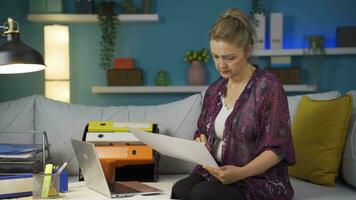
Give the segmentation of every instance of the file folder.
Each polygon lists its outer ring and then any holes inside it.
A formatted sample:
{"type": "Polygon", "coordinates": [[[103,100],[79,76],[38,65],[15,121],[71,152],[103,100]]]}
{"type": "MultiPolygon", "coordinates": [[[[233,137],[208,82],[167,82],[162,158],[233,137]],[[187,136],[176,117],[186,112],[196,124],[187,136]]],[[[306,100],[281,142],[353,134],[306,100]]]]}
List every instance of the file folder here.
{"type": "Polygon", "coordinates": [[[114,163],[116,172],[115,179],[117,181],[156,181],[158,178],[159,158],[159,154],[151,148],[140,141],[129,131],[129,128],[136,127],[136,129],[142,130],[151,134],[159,133],[158,124],[149,122],[124,122],[102,121],[90,121],[87,125],[84,131],[82,141],[89,142],[95,144],[95,147],[102,165],[108,161],[114,163]]]}

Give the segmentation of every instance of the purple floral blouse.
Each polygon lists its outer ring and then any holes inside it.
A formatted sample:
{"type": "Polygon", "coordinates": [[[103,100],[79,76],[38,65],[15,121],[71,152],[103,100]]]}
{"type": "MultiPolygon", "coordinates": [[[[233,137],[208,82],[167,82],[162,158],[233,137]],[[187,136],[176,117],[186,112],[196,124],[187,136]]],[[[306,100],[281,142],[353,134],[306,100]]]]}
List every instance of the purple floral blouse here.
{"type": "MultiPolygon", "coordinates": [[[[282,161],[269,169],[264,173],[241,180],[235,183],[242,187],[247,200],[265,200],[267,199],[282,200],[292,199],[294,194],[288,175],[288,165],[293,165],[295,162],[294,150],[291,136],[290,121],[287,99],[281,83],[274,74],[258,69],[256,69],[244,90],[235,104],[232,112],[227,118],[223,135],[223,140],[221,165],[234,165],[242,167],[251,161],[264,151],[271,150],[281,157],[282,161]]],[[[226,91],[227,83],[227,79],[219,79],[210,86],[205,95],[202,110],[198,122],[198,129],[195,134],[202,133],[206,134],[210,144],[213,146],[214,138],[214,122],[222,106],[221,97],[226,91]]],[[[205,176],[211,176],[199,165],[194,169],[193,173],[199,173],[205,176]]],[[[215,156],[215,149],[212,149],[212,155],[215,156]]]]}

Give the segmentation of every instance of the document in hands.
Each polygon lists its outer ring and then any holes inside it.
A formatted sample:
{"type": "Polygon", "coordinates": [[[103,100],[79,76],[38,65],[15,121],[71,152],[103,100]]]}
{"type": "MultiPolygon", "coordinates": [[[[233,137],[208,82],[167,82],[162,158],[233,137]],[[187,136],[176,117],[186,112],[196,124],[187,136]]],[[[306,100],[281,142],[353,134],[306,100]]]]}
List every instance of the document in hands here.
{"type": "Polygon", "coordinates": [[[129,128],[130,132],[142,142],[148,145],[157,151],[164,155],[176,158],[193,162],[202,165],[207,165],[212,167],[219,168],[216,162],[208,150],[203,143],[193,141],[180,138],[170,137],[170,136],[148,133],[140,130],[129,128]]]}

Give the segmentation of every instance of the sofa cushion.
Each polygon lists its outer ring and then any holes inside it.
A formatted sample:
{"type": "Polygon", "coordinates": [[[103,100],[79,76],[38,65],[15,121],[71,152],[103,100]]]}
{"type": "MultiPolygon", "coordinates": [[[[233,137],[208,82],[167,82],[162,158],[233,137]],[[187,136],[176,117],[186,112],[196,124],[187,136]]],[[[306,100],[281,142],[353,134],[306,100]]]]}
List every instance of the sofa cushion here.
{"type": "MultiPolygon", "coordinates": [[[[48,136],[53,163],[59,165],[61,164],[74,156],[74,152],[71,145],[70,138],[81,140],[84,128],[89,121],[94,120],[103,120],[103,112],[101,107],[87,106],[57,102],[46,98],[42,96],[38,96],[36,99],[35,108],[35,129],[41,131],[46,131],[48,136]]],[[[79,167],[76,159],[74,158],[69,163],[66,169],[71,175],[77,175],[79,167]]]]}
{"type": "MultiPolygon", "coordinates": [[[[202,98],[201,94],[196,94],[181,100],[170,103],[154,106],[129,106],[124,109],[121,107],[111,107],[109,108],[111,112],[122,110],[126,110],[127,115],[124,121],[154,122],[158,124],[160,134],[163,134],[176,137],[188,139],[192,139],[197,128],[197,121],[200,113],[202,98]]],[[[162,155],[160,161],[159,173],[164,174],[171,174],[190,173],[196,164],[162,155]]],[[[106,120],[120,121],[115,114],[106,120]]]]}
{"type": "Polygon", "coordinates": [[[321,185],[332,186],[335,184],[335,180],[338,174],[343,148],[351,111],[352,98],[349,94],[332,100],[312,100],[306,96],[302,97],[292,125],[292,133],[296,156],[296,164],[289,168],[289,174],[295,177],[313,182],[321,185]]]}
{"type": "MultiPolygon", "coordinates": [[[[154,122],[159,124],[160,133],[188,139],[192,139],[194,133],[197,128],[197,121],[201,107],[201,95],[197,94],[181,100],[166,104],[154,106],[113,106],[101,107],[87,106],[72,104],[68,104],[50,100],[40,95],[36,101],[36,107],[35,118],[36,130],[45,130],[48,134],[52,152],[53,160],[55,164],[60,164],[74,155],[70,142],[70,138],[82,139],[84,128],[88,122],[93,120],[106,121],[123,121],[154,122]]],[[[191,172],[195,164],[189,162],[178,160],[161,155],[160,164],[160,173],[186,173],[191,172]]],[[[67,169],[70,174],[75,175],[78,173],[78,164],[75,158],[68,164],[67,169]]]]}
{"type": "Polygon", "coordinates": [[[32,96],[26,97],[18,99],[0,103],[0,132],[13,131],[19,131],[19,133],[13,134],[8,134],[0,133],[0,141],[3,143],[34,143],[33,134],[21,133],[21,131],[35,131],[34,120],[34,109],[35,95],[32,96]],[[21,134],[22,136],[18,138],[18,134],[21,134]]]}
{"type": "Polygon", "coordinates": [[[356,190],[349,186],[341,180],[337,181],[334,187],[328,187],[322,186],[301,180],[293,178],[290,178],[290,180],[294,190],[294,200],[348,200],[355,199],[356,194],[356,190]]]}
{"type": "MultiPolygon", "coordinates": [[[[303,95],[297,95],[293,96],[287,96],[289,109],[290,117],[291,121],[295,120],[294,119],[295,113],[297,109],[299,103],[302,96],[305,96],[303,95]]],[[[312,99],[317,100],[328,100],[336,98],[340,96],[341,94],[337,91],[329,91],[331,92],[317,93],[313,94],[309,94],[305,95],[312,99]]]]}
{"type": "Polygon", "coordinates": [[[347,93],[353,96],[353,110],[351,115],[349,129],[346,142],[343,156],[342,173],[344,180],[355,188],[356,188],[356,91],[351,91],[347,93]]]}

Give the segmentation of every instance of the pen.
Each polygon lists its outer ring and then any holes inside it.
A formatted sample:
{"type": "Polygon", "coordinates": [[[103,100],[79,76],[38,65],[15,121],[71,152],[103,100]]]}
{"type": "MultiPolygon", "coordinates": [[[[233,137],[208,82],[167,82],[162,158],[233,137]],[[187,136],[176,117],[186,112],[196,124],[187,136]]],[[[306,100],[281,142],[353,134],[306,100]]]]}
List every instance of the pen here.
{"type": "Polygon", "coordinates": [[[59,174],[64,170],[68,163],[66,162],[64,162],[61,166],[61,168],[60,166],[57,170],[56,169],[54,173],[57,174],[59,174]]]}
{"type": "Polygon", "coordinates": [[[60,174],[65,168],[68,164],[68,162],[69,162],[73,159],[74,155],[73,156],[62,164],[58,169],[53,172],[56,174],[60,174]]]}

